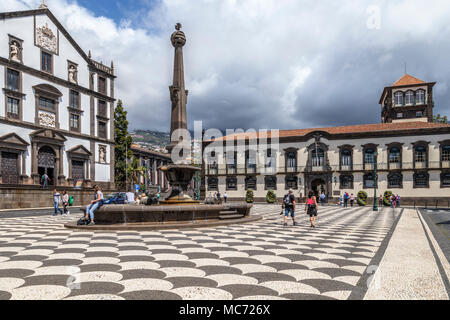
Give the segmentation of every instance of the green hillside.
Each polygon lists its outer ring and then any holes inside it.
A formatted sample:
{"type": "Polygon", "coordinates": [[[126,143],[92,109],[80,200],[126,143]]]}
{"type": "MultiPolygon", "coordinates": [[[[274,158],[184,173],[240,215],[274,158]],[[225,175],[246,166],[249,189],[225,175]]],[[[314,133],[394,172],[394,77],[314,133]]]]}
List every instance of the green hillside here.
{"type": "Polygon", "coordinates": [[[145,143],[151,145],[159,146],[164,147],[170,144],[170,134],[165,132],[161,132],[148,130],[137,130],[133,133],[131,133],[132,139],[133,137],[133,142],[138,143],[136,142],[145,143]]]}

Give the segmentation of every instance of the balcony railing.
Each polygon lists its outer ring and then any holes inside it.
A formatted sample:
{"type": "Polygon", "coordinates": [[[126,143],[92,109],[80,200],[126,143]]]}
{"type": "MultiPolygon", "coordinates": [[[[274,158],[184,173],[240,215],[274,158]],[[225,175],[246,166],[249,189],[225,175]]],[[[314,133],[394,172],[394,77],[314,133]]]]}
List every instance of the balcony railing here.
{"type": "MultiPolygon", "coordinates": [[[[269,167],[266,168],[262,166],[252,167],[246,167],[245,165],[234,167],[228,167],[228,172],[225,166],[219,166],[219,168],[210,168],[206,170],[208,175],[232,175],[236,174],[240,175],[251,174],[272,175],[281,174],[293,174],[321,172],[340,172],[345,171],[349,172],[374,171],[374,164],[364,164],[360,163],[349,166],[343,166],[337,165],[316,167],[314,166],[299,166],[294,168],[282,166],[273,168],[269,167]]],[[[404,170],[402,171],[410,170],[433,169],[431,170],[450,169],[450,161],[443,161],[441,166],[441,161],[431,161],[427,163],[429,164],[420,162],[414,164],[413,162],[393,163],[377,163],[377,171],[404,170]]]]}

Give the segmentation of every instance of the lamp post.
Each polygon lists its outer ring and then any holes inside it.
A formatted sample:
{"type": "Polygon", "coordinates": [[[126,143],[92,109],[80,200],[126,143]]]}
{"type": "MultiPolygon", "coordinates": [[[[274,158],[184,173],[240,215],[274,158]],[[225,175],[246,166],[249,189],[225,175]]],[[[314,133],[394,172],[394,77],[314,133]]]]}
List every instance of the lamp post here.
{"type": "Polygon", "coordinates": [[[376,212],[378,211],[377,198],[377,161],[378,153],[379,152],[375,151],[374,156],[374,198],[373,211],[376,212]]]}

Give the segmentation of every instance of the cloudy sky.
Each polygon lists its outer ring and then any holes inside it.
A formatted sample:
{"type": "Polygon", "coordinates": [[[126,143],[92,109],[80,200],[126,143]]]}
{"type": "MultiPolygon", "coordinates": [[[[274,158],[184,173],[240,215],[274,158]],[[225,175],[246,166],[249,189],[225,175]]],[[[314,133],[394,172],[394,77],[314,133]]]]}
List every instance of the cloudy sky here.
{"type": "MultiPolygon", "coordinates": [[[[189,94],[187,110],[190,124],[195,120],[202,120],[206,128],[271,128],[290,129],[380,122],[380,107],[378,103],[383,87],[391,85],[404,74],[406,62],[408,73],[425,81],[438,82],[435,88],[435,112],[450,115],[449,61],[450,51],[450,1],[446,0],[339,0],[77,0],[47,0],[48,6],[86,52],[90,49],[95,59],[106,61],[114,60],[117,76],[117,97],[123,100],[128,111],[131,128],[169,131],[170,112],[169,91],[173,69],[173,48],[169,41],[175,22],[181,22],[188,41],[184,49],[185,59],[186,84],[189,94]]],[[[11,11],[38,7],[42,0],[0,0],[0,11],[11,11]]]]}

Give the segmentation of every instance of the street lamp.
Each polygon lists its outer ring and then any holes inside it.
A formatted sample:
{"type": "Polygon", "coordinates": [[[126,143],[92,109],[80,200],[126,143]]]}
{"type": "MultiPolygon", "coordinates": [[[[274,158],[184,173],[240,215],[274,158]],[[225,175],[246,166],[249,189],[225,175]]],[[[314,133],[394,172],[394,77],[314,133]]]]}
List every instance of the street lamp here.
{"type": "Polygon", "coordinates": [[[374,212],[378,211],[377,198],[377,161],[378,153],[379,152],[375,151],[374,156],[374,199],[373,210],[374,212]]]}

